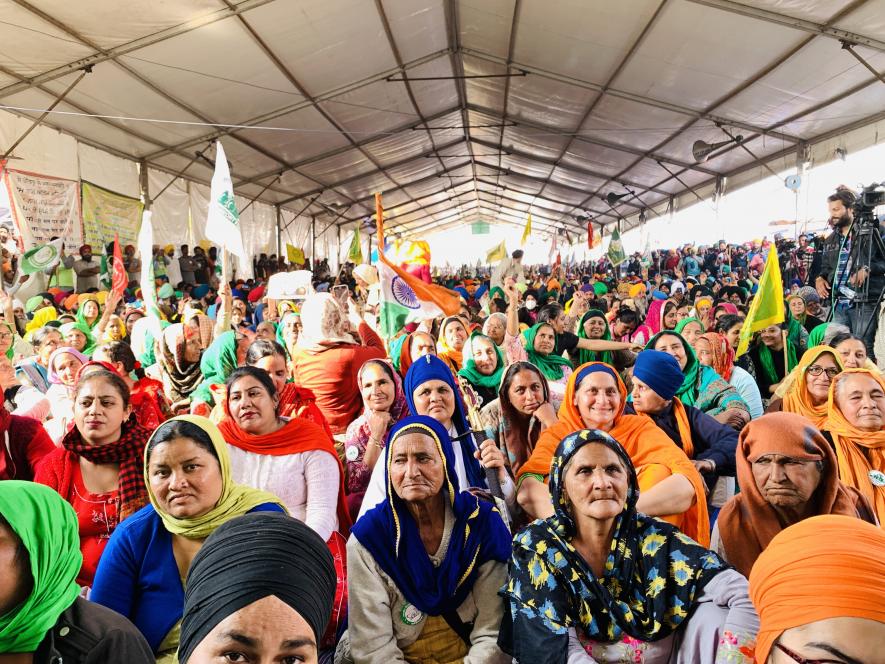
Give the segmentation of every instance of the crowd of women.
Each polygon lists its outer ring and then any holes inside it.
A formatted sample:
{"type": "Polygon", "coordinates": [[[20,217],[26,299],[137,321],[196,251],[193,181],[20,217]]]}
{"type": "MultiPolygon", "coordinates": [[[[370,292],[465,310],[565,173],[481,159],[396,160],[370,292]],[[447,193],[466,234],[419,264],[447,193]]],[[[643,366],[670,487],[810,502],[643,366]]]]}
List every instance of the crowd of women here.
{"type": "Polygon", "coordinates": [[[546,278],[531,270],[494,287],[448,282],[462,294],[461,314],[408,324],[392,339],[382,340],[375,328],[377,276],[371,266],[358,266],[347,298],[319,291],[291,301],[267,300],[262,283],[162,286],[159,318],[133,292],[125,294],[45,292],[22,304],[0,294],[3,405],[0,409],[0,566],[0,662],[417,662],[446,663],[882,662],[885,649],[885,532],[885,381],[859,340],[837,325],[820,322],[819,301],[802,289],[786,294],[787,321],[760,332],[746,355],[734,357],[749,294],[698,281],[573,273],[546,278]]]}

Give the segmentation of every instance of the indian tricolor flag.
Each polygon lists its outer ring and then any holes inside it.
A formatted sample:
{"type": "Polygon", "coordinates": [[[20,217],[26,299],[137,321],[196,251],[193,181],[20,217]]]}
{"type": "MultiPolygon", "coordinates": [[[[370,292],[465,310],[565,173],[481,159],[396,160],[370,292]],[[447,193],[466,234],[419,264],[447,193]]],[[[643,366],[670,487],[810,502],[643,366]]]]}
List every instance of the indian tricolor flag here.
{"type": "Polygon", "coordinates": [[[390,262],[384,254],[383,208],[380,194],[376,194],[376,208],[378,239],[378,269],[381,288],[381,296],[379,316],[380,332],[384,338],[389,339],[399,332],[407,323],[420,321],[441,316],[456,315],[460,310],[460,297],[458,293],[434,284],[429,284],[390,262]]]}

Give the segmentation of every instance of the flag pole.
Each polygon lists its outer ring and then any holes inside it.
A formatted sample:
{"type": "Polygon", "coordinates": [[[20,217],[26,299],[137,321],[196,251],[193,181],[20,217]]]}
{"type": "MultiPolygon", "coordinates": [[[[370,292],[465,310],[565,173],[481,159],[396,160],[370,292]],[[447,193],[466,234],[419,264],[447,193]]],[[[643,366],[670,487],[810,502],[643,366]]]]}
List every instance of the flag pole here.
{"type": "Polygon", "coordinates": [[[226,247],[222,246],[221,256],[222,264],[222,284],[219,286],[224,286],[225,284],[229,284],[230,280],[229,276],[228,259],[228,251],[226,247]]]}
{"type": "Polygon", "coordinates": [[[787,330],[782,330],[783,349],[784,357],[784,365],[785,369],[784,374],[785,379],[790,370],[788,363],[789,354],[788,351],[788,347],[787,330]]]}

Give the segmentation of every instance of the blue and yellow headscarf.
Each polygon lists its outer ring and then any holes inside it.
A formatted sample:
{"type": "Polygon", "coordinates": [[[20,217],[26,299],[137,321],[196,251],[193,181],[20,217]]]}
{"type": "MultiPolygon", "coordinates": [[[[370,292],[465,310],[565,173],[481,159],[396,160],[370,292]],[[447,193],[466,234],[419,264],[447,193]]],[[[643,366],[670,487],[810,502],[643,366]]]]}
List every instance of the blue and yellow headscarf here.
{"type": "Polygon", "coordinates": [[[636,512],[639,488],[636,472],[628,455],[616,440],[602,431],[585,429],[569,435],[560,442],[551,465],[550,484],[555,516],[535,521],[514,538],[509,581],[501,593],[509,602],[514,634],[520,635],[512,644],[503,644],[520,661],[549,663],[565,661],[570,628],[576,628],[579,639],[614,643],[627,636],[646,641],[658,641],[675,632],[691,613],[694,604],[708,582],[727,566],[716,554],[701,546],[668,523],[636,512]],[[590,443],[602,444],[616,453],[628,476],[628,489],[623,510],[615,519],[613,539],[602,578],[598,578],[572,543],[578,529],[564,488],[565,468],[581,448],[590,443]]]}
{"type": "Polygon", "coordinates": [[[461,491],[455,469],[455,456],[448,433],[440,423],[428,416],[410,416],[400,421],[391,429],[384,454],[386,499],[360,518],[350,531],[370,553],[380,568],[391,578],[408,602],[428,615],[438,616],[457,610],[471,590],[479,569],[485,562],[493,560],[506,562],[510,552],[510,534],[495,507],[470,493],[461,491]],[[391,478],[392,450],[398,437],[412,433],[420,433],[434,440],[443,464],[444,478],[441,490],[445,495],[447,506],[454,513],[454,524],[445,556],[439,566],[434,565],[422,542],[417,524],[407,508],[406,502],[396,494],[391,478]]]}

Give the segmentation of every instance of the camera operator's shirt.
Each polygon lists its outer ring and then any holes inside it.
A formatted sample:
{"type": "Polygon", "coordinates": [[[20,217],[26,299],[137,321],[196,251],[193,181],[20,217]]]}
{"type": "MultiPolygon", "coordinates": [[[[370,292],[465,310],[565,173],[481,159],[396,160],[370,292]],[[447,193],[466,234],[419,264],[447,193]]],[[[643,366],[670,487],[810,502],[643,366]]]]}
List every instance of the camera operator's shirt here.
{"type": "Polygon", "coordinates": [[[841,240],[839,256],[834,283],[833,290],[837,303],[845,303],[850,302],[852,298],[845,290],[853,292],[848,283],[849,271],[849,260],[851,244],[850,235],[845,235],[841,240]]]}

